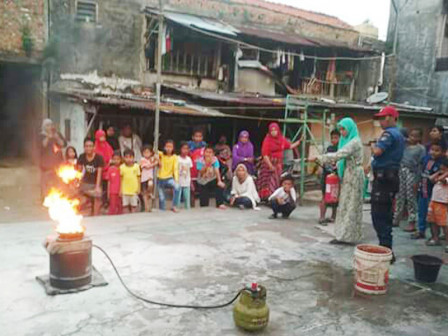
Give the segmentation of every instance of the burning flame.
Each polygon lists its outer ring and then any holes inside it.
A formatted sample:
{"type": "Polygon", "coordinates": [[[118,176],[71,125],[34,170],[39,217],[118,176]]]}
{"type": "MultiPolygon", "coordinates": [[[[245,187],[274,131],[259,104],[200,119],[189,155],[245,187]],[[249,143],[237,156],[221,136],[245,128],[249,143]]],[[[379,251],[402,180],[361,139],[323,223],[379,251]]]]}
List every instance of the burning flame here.
{"type": "Polygon", "coordinates": [[[81,179],[82,175],[82,173],[75,169],[75,167],[71,165],[63,165],[58,169],[57,174],[65,184],[68,184],[73,181],[81,179]]]}
{"type": "Polygon", "coordinates": [[[58,223],[56,230],[58,233],[71,234],[79,233],[83,233],[85,230],[84,226],[81,225],[82,215],[78,214],[77,208],[79,204],[79,200],[71,200],[66,197],[59,191],[53,188],[45,199],[43,205],[49,209],[50,218],[58,223]]]}

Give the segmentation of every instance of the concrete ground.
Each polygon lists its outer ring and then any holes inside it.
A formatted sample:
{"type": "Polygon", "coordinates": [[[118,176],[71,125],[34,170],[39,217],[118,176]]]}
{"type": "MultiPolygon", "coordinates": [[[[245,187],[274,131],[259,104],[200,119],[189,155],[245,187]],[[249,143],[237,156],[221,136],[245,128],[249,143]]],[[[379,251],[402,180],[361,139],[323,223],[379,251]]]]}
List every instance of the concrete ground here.
{"type": "MultiPolygon", "coordinates": [[[[437,284],[430,286],[415,284],[410,256],[419,253],[428,253],[445,257],[441,248],[427,248],[422,241],[413,242],[399,229],[395,230],[397,263],[391,267],[391,278],[388,295],[368,296],[356,294],[353,290],[353,247],[329,245],[330,235],[316,227],[317,206],[299,207],[288,222],[267,220],[268,210],[255,211],[196,209],[175,214],[170,212],[107,217],[88,218],[84,220],[88,235],[112,257],[129,287],[144,296],[156,300],[176,303],[205,305],[226,302],[245,284],[256,280],[267,287],[269,305],[271,310],[270,323],[260,335],[448,335],[448,266],[442,267],[437,284]]],[[[46,236],[53,233],[53,224],[47,220],[0,225],[0,335],[115,335],[247,335],[235,327],[232,317],[232,306],[214,310],[173,309],[144,304],[129,296],[119,282],[107,260],[99,251],[93,250],[93,264],[105,277],[110,285],[79,293],[49,297],[36,281],[35,276],[48,273],[49,257],[41,245],[46,236]]],[[[366,210],[365,215],[366,242],[376,242],[366,210]]]]}

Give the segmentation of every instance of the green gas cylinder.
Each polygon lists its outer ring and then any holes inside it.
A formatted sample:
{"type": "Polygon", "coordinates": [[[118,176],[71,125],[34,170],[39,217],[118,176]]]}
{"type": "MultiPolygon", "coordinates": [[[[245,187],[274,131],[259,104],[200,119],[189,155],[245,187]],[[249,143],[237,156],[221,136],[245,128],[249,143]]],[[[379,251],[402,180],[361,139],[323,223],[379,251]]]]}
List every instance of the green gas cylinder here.
{"type": "Polygon", "coordinates": [[[234,307],[233,312],[234,321],[237,326],[248,331],[255,331],[263,329],[267,326],[269,318],[269,308],[266,302],[266,287],[254,283],[250,286],[247,286],[241,293],[239,300],[234,307]]]}

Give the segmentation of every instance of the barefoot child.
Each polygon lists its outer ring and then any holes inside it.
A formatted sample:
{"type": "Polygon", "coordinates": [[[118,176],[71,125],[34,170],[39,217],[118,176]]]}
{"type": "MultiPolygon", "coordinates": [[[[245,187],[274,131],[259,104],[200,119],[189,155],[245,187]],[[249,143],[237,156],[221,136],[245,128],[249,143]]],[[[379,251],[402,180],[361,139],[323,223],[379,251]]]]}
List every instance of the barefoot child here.
{"type": "MultiPolygon", "coordinates": [[[[427,220],[428,224],[430,227],[432,236],[426,243],[427,246],[437,246],[441,245],[439,236],[441,228],[445,236],[445,240],[448,242],[447,228],[448,210],[448,159],[444,157],[440,161],[440,169],[432,178],[435,184],[433,188],[431,201],[429,205],[427,220]]],[[[448,251],[448,244],[444,250],[448,251]]]]}
{"type": "MultiPolygon", "coordinates": [[[[325,184],[326,178],[329,174],[337,172],[337,166],[333,164],[327,164],[323,166],[322,177],[322,199],[320,205],[320,215],[319,224],[326,226],[330,222],[334,222],[336,216],[336,212],[337,204],[326,204],[325,202],[326,182],[325,184]],[[332,214],[331,219],[326,219],[326,211],[328,206],[332,206],[332,214]]],[[[330,132],[331,140],[331,145],[327,147],[326,153],[333,153],[337,152],[340,135],[339,130],[335,129],[330,132]]]]}
{"type": "Polygon", "coordinates": [[[180,198],[183,198],[185,205],[185,209],[190,209],[191,206],[190,199],[191,171],[193,166],[193,162],[189,155],[189,151],[190,152],[188,143],[185,142],[181,144],[180,153],[180,157],[178,158],[179,172],[179,179],[180,191],[178,195],[179,199],[177,204],[180,204],[180,198]]]}
{"type": "Polygon", "coordinates": [[[296,207],[296,193],[294,187],[294,181],[291,175],[287,175],[282,178],[281,186],[268,198],[270,202],[273,213],[269,218],[272,219],[277,219],[278,214],[281,213],[283,219],[287,219],[296,207]]]}
{"type": "Polygon", "coordinates": [[[139,199],[138,195],[140,191],[140,168],[138,164],[134,160],[134,154],[133,150],[127,149],[124,152],[124,163],[120,166],[121,184],[121,188],[122,200],[123,208],[128,212],[134,213],[138,211],[139,199]]]}
{"type": "Polygon", "coordinates": [[[141,189],[145,208],[145,212],[152,212],[152,202],[154,186],[154,169],[158,164],[158,160],[154,152],[153,147],[149,145],[145,145],[142,149],[142,158],[140,162],[141,172],[141,189]]]}
{"type": "Polygon", "coordinates": [[[109,202],[109,206],[108,215],[117,215],[122,214],[122,201],[120,196],[121,182],[120,170],[121,160],[121,156],[119,151],[115,151],[112,157],[111,164],[106,176],[107,181],[108,185],[107,193],[109,202]]]}

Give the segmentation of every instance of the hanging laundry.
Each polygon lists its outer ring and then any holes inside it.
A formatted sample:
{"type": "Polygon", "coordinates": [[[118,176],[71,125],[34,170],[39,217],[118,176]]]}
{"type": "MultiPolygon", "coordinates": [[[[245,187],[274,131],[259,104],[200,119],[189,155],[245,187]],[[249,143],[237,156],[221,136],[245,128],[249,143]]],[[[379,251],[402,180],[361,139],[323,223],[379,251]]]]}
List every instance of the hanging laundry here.
{"type": "Polygon", "coordinates": [[[336,61],[335,59],[331,59],[328,64],[328,66],[326,76],[326,81],[332,83],[333,83],[337,82],[336,73],[336,61]]]}
{"type": "Polygon", "coordinates": [[[288,70],[293,70],[294,68],[294,60],[295,56],[290,52],[288,50],[288,70]]]}
{"type": "Polygon", "coordinates": [[[169,31],[167,29],[165,37],[165,44],[166,48],[165,46],[166,53],[169,53],[172,49],[172,44],[171,35],[169,31]]]}
{"type": "Polygon", "coordinates": [[[162,43],[161,54],[163,55],[167,53],[167,49],[166,40],[167,29],[166,25],[164,25],[162,30],[161,33],[164,38],[162,38],[162,43]]]}
{"type": "Polygon", "coordinates": [[[281,53],[280,49],[277,49],[276,60],[276,66],[277,68],[280,67],[281,63],[281,53]]]}
{"type": "Polygon", "coordinates": [[[301,62],[305,61],[305,56],[303,52],[303,49],[300,53],[300,60],[301,62]]]}

